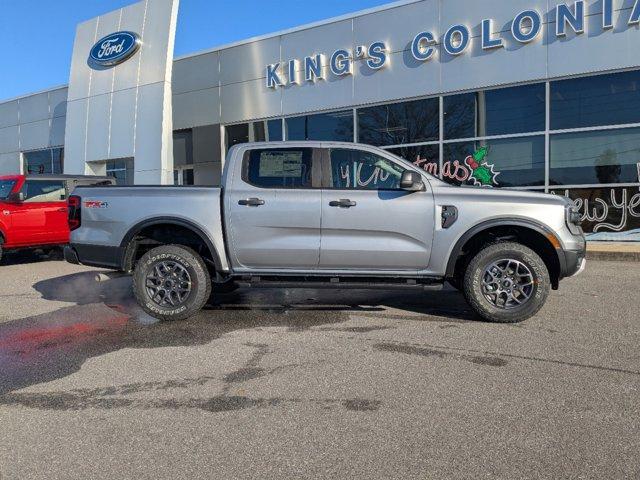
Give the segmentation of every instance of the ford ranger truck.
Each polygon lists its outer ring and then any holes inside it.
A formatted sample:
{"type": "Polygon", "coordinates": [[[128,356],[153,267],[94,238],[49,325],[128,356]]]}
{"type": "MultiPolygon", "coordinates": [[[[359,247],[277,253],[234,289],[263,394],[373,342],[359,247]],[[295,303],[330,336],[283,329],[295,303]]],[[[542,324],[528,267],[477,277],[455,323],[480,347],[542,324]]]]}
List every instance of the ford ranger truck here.
{"type": "Polygon", "coordinates": [[[580,215],[565,197],[521,191],[452,186],[387,151],[366,145],[326,142],[279,142],[235,145],[226,157],[221,188],[154,186],[77,188],[70,200],[69,218],[72,242],[65,250],[65,258],[70,262],[132,273],[134,294],[143,310],[161,320],[186,319],[200,310],[214,293],[241,286],[283,288],[332,288],[438,290],[447,281],[462,292],[472,309],[483,319],[498,322],[518,322],[535,315],[543,306],[551,289],[557,289],[561,279],[581,273],[585,266],[585,244],[580,215]]]}
{"type": "Polygon", "coordinates": [[[90,185],[98,183],[112,184],[114,179],[107,177],[57,175],[0,175],[0,260],[3,252],[39,248],[47,250],[69,243],[69,235],[67,198],[77,185],[90,185]]]}

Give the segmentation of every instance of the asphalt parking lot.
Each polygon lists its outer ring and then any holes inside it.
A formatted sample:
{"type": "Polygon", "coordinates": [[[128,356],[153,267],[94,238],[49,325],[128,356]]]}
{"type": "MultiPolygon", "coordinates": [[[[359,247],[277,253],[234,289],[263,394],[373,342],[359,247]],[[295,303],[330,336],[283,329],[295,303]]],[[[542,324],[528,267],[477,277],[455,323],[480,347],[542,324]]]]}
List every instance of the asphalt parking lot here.
{"type": "Polygon", "coordinates": [[[372,291],[242,290],[220,297],[197,318],[177,323],[157,323],[134,308],[127,277],[96,283],[94,269],[69,265],[59,260],[26,256],[12,259],[1,266],[0,309],[0,479],[39,478],[402,478],[638,478],[640,474],[640,263],[591,262],[583,276],[565,281],[538,316],[519,325],[494,325],[475,320],[458,292],[405,293],[372,291]]]}

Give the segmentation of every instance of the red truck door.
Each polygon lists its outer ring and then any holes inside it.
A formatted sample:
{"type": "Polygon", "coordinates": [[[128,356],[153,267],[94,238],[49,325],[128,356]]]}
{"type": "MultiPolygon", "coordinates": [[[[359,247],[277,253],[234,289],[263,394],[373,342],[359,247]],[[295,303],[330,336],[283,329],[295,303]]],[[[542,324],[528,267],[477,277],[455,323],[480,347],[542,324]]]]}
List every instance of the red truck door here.
{"type": "Polygon", "coordinates": [[[12,245],[21,246],[68,243],[69,236],[67,218],[66,188],[63,180],[39,180],[27,179],[21,190],[24,197],[24,202],[8,205],[11,217],[12,245]]]}

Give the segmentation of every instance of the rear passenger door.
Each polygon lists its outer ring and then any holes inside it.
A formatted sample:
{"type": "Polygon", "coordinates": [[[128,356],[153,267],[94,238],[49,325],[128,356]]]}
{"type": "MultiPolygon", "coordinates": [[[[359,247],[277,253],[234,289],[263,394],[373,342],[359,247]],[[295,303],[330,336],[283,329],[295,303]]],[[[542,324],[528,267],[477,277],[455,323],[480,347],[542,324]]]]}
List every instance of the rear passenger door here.
{"type": "Polygon", "coordinates": [[[234,269],[239,272],[261,270],[269,271],[284,270],[307,270],[317,268],[319,260],[321,200],[320,177],[321,171],[320,150],[306,147],[292,147],[282,148],[260,148],[246,150],[241,161],[234,162],[234,168],[228,175],[224,200],[227,229],[228,246],[234,269]]]}
{"type": "Polygon", "coordinates": [[[428,268],[434,231],[434,202],[430,184],[425,180],[425,191],[410,192],[400,189],[401,174],[410,167],[397,159],[393,159],[371,151],[346,148],[332,148],[325,151],[323,163],[322,227],[320,269],[331,271],[350,270],[367,272],[384,271],[394,271],[412,274],[428,268]]]}

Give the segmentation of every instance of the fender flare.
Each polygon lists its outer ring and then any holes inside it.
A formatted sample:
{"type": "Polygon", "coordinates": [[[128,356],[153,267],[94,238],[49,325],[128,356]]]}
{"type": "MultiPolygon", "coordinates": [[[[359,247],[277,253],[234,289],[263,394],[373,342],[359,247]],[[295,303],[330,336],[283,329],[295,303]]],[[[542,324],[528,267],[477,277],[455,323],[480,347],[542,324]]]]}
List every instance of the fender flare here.
{"type": "Polygon", "coordinates": [[[173,225],[182,227],[192,231],[205,243],[212,257],[216,271],[221,271],[222,265],[219,255],[209,236],[197,225],[191,221],[176,217],[165,216],[167,217],[156,217],[142,221],[131,227],[123,239],[120,245],[120,249],[122,253],[121,264],[121,269],[127,271],[127,265],[130,261],[130,255],[134,254],[131,248],[134,237],[140,233],[145,228],[156,225],[173,225]]]}
{"type": "Polygon", "coordinates": [[[558,259],[561,273],[565,267],[565,256],[561,241],[555,233],[548,227],[540,222],[529,219],[512,217],[494,219],[482,222],[474,226],[464,233],[456,243],[452,250],[447,263],[446,278],[453,278],[455,271],[455,266],[465,244],[474,236],[482,232],[491,228],[505,226],[512,226],[528,228],[537,232],[546,238],[550,235],[554,237],[560,246],[560,248],[555,247],[549,240],[549,242],[556,252],[558,259]]]}

